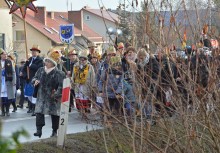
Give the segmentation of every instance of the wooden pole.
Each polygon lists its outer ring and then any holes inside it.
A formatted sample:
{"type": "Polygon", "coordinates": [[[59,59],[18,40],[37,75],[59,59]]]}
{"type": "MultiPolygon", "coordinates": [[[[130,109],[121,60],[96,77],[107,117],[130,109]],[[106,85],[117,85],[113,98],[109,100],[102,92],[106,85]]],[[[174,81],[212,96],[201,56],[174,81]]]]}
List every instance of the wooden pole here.
{"type": "MultiPolygon", "coordinates": [[[[26,56],[26,60],[28,60],[28,53],[27,40],[27,33],[26,26],[26,22],[25,18],[23,18],[24,24],[24,30],[25,40],[25,44],[26,56]]],[[[29,68],[27,65],[27,77],[29,80],[29,68]]]]}

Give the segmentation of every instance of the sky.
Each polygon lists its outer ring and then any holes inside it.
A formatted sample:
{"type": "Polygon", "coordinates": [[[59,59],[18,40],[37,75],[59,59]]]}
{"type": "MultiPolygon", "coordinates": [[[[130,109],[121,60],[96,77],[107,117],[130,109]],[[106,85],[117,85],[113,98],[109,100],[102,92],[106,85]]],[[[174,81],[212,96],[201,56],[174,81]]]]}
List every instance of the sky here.
{"type": "MultiPolygon", "coordinates": [[[[100,6],[104,6],[103,5],[107,8],[116,9],[119,4],[119,2],[120,0],[68,0],[69,8],[70,11],[71,9],[71,3],[72,5],[72,9],[75,10],[79,10],[83,7],[87,5],[92,8],[98,9],[99,7],[98,1],[101,3],[104,3],[100,6]]],[[[33,3],[37,6],[46,6],[46,10],[51,11],[67,11],[67,0],[38,0],[34,2],[33,3]]]]}

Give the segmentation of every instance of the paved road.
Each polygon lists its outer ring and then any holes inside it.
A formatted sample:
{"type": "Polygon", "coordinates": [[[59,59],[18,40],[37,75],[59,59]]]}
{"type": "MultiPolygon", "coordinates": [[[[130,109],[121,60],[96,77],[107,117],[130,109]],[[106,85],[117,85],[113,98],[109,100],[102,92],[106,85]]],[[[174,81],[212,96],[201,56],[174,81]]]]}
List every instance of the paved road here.
{"type": "MultiPolygon", "coordinates": [[[[27,109],[18,109],[17,112],[13,113],[10,114],[10,117],[1,117],[3,123],[3,127],[2,132],[3,136],[9,136],[14,132],[19,129],[23,128],[30,134],[30,138],[26,139],[28,138],[21,137],[20,140],[22,142],[28,142],[40,140],[38,139],[40,138],[33,136],[33,134],[36,130],[35,121],[35,117],[32,117],[31,114],[27,114],[27,109]]],[[[99,129],[100,127],[96,125],[87,124],[85,121],[83,121],[76,110],[75,110],[69,114],[69,123],[67,129],[67,134],[83,132],[92,130],[99,129]]],[[[43,128],[43,133],[41,139],[49,138],[52,132],[51,124],[51,120],[50,116],[46,116],[45,120],[46,124],[43,128]]],[[[11,109],[10,112],[12,111],[11,109]]]]}

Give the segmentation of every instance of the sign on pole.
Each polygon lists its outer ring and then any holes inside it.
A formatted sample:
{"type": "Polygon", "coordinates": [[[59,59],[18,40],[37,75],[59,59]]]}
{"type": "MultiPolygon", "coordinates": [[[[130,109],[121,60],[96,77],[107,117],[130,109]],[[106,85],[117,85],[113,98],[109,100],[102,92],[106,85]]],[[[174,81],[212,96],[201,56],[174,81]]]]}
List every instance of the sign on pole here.
{"type": "Polygon", "coordinates": [[[67,25],[60,25],[60,38],[61,42],[68,44],[71,44],[73,42],[74,38],[74,24],[69,24],[67,25]]]}
{"type": "Polygon", "coordinates": [[[68,121],[69,108],[70,94],[70,80],[71,79],[67,78],[65,80],[64,78],[63,85],[62,95],[61,106],[60,117],[59,124],[58,135],[57,142],[57,146],[62,146],[63,148],[65,139],[67,129],[68,121]]]}

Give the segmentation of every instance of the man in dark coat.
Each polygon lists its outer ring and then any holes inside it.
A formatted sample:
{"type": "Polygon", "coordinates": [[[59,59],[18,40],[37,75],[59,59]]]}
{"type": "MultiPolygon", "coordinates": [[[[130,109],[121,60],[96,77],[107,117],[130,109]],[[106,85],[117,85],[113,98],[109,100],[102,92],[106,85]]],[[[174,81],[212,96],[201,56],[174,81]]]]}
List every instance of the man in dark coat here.
{"type": "MultiPolygon", "coordinates": [[[[73,68],[75,64],[79,61],[78,59],[78,55],[75,50],[76,49],[72,49],[68,54],[68,59],[69,59],[67,63],[66,62],[67,67],[66,68],[67,72],[67,76],[70,77],[72,76],[73,72],[73,68]]],[[[70,100],[69,112],[71,112],[71,108],[75,107],[74,106],[74,103],[75,93],[73,89],[71,89],[70,100]]]]}
{"type": "MultiPolygon", "coordinates": [[[[29,83],[35,75],[35,74],[40,67],[43,67],[43,60],[40,56],[39,58],[39,53],[41,52],[38,45],[33,45],[33,46],[30,50],[32,53],[32,57],[29,58],[27,62],[26,62],[22,71],[20,75],[26,80],[26,83],[29,83]]],[[[32,96],[28,98],[29,100],[29,108],[28,113],[32,113],[32,116],[35,116],[34,109],[35,111],[35,103],[34,105],[31,101],[32,96]]]]}

